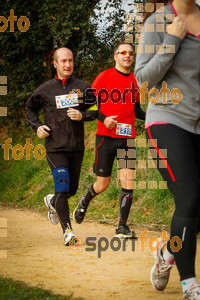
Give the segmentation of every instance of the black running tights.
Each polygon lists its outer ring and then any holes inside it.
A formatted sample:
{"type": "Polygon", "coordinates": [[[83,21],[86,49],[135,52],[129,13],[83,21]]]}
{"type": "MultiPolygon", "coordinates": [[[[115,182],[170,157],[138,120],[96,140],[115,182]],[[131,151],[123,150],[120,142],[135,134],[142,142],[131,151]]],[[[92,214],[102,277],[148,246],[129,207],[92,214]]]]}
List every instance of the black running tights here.
{"type": "Polygon", "coordinates": [[[69,173],[69,179],[70,183],[69,188],[69,192],[67,193],[62,192],[58,193],[59,192],[55,193],[55,195],[53,199],[53,204],[55,208],[63,230],[63,233],[68,226],[68,223],[71,227],[71,224],[69,214],[69,210],[68,199],[73,195],[75,195],[78,187],[80,172],[83,159],[84,152],[82,151],[70,152],[65,151],[61,151],[59,152],[54,152],[48,153],[46,154],[47,162],[49,163],[51,170],[56,169],[54,168],[64,167],[68,169],[69,173]]]}
{"type": "MultiPolygon", "coordinates": [[[[195,276],[196,235],[200,227],[200,135],[197,135],[184,130],[174,125],[168,124],[163,124],[161,125],[154,125],[146,129],[146,135],[148,140],[151,140],[149,148],[153,150],[157,154],[157,158],[155,158],[158,168],[164,180],[167,181],[168,186],[174,197],[175,203],[175,209],[171,225],[171,235],[170,240],[174,237],[180,241],[179,246],[182,246],[179,251],[169,251],[174,254],[177,267],[180,275],[180,279],[184,280],[195,276]],[[167,151],[167,159],[165,156],[165,148],[167,151]],[[159,164],[161,160],[163,164],[159,164]]],[[[173,245],[178,249],[178,244],[173,245]]],[[[170,243],[166,246],[169,248],[170,243]]]]}

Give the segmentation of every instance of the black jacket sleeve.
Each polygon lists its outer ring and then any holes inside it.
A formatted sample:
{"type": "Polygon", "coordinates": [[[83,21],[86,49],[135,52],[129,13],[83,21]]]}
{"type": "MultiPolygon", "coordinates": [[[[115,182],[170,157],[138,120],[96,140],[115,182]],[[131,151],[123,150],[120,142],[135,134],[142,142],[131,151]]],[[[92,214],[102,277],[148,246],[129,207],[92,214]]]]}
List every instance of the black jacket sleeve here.
{"type": "Polygon", "coordinates": [[[44,124],[39,120],[38,113],[40,109],[41,109],[43,105],[42,96],[41,94],[37,92],[37,89],[30,97],[26,103],[25,106],[25,112],[26,118],[29,123],[35,132],[37,132],[38,127],[44,124]]]}
{"type": "Polygon", "coordinates": [[[83,116],[82,120],[85,121],[92,121],[96,119],[97,119],[103,123],[106,117],[106,116],[97,110],[92,111],[92,110],[90,111],[82,112],[81,110],[81,112],[83,116]]]}
{"type": "Polygon", "coordinates": [[[103,123],[107,116],[106,116],[100,112],[98,110],[98,120],[102,122],[103,123]]]}
{"type": "Polygon", "coordinates": [[[90,110],[92,111],[88,111],[82,112],[81,110],[81,112],[83,116],[82,120],[85,121],[92,121],[96,119],[97,119],[98,115],[98,110],[90,110]]]}
{"type": "Polygon", "coordinates": [[[144,112],[140,106],[140,104],[141,103],[137,102],[135,104],[135,114],[136,118],[143,120],[145,120],[145,116],[146,116],[145,110],[144,112]]]}

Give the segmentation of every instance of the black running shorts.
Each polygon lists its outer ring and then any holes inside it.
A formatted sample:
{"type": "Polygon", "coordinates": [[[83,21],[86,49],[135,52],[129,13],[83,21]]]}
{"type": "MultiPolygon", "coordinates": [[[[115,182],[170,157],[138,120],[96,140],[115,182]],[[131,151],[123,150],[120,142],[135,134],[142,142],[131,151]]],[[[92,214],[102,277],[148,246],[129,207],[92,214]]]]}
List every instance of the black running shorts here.
{"type": "Polygon", "coordinates": [[[134,170],[136,166],[136,154],[135,139],[125,138],[115,138],[107,136],[100,135],[96,135],[95,161],[94,166],[94,173],[98,176],[103,177],[107,177],[111,176],[112,169],[115,156],[117,158],[118,162],[119,169],[124,169],[126,168],[134,170]]]}

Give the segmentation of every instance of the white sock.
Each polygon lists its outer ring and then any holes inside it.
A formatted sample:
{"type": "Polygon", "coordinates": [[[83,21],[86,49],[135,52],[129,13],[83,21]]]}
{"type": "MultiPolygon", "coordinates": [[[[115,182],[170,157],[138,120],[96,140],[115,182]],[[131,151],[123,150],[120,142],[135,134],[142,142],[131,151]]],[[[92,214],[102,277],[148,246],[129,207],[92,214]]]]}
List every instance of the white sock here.
{"type": "Polygon", "coordinates": [[[172,263],[173,265],[174,261],[174,255],[170,253],[167,249],[166,247],[166,251],[163,251],[162,249],[162,254],[165,261],[165,262],[172,263]]]}
{"type": "Polygon", "coordinates": [[[182,285],[183,293],[191,287],[191,285],[195,284],[196,283],[197,283],[196,277],[194,277],[181,281],[182,285]]]}

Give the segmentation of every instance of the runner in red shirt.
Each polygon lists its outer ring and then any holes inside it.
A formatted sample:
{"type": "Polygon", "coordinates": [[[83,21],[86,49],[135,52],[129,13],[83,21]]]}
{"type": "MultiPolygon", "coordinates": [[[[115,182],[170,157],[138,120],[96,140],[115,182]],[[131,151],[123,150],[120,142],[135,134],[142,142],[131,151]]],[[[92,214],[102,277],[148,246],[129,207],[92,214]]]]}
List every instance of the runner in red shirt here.
{"type": "Polygon", "coordinates": [[[119,225],[116,231],[116,236],[127,238],[135,238],[135,233],[126,224],[131,206],[133,197],[133,182],[136,159],[135,140],[135,131],[134,126],[135,116],[141,119],[145,120],[145,112],[140,108],[139,99],[139,89],[134,74],[130,71],[133,60],[133,48],[131,44],[121,42],[115,47],[114,52],[115,68],[106,70],[98,75],[92,86],[98,98],[99,111],[105,116],[98,124],[96,135],[96,155],[94,167],[94,171],[97,176],[96,182],[90,186],[86,194],[80,199],[77,207],[74,212],[73,216],[75,221],[80,224],[83,220],[88,206],[92,198],[106,190],[109,185],[114,159],[117,156],[119,168],[119,177],[122,187],[120,195],[120,216],[119,225]]]}

